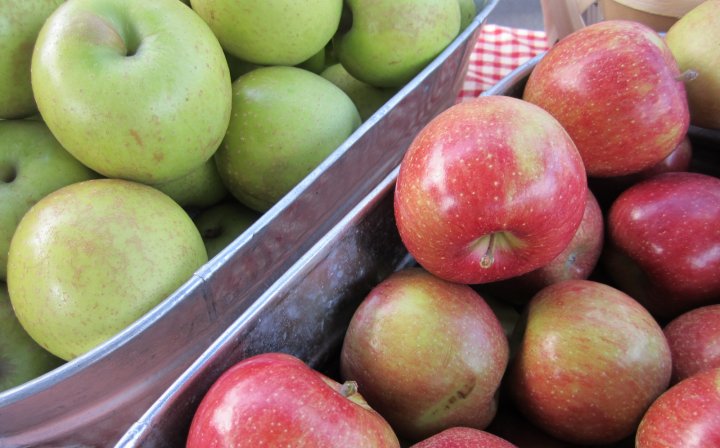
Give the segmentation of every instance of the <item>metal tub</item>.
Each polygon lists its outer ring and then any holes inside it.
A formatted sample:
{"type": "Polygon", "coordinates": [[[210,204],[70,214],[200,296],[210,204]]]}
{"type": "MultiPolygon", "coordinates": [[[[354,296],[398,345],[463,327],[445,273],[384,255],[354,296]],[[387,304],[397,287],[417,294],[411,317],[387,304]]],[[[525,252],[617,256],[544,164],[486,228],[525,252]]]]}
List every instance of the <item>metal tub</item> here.
{"type": "MultiPolygon", "coordinates": [[[[257,316],[255,335],[242,344],[262,347],[274,346],[259,339],[257,334],[276,332],[258,313],[258,298],[267,298],[268,288],[275,287],[289,269],[295,269],[301,257],[322,240],[397,166],[414,135],[433,117],[454,103],[461,88],[470,57],[480,29],[499,0],[476,0],[479,13],[472,22],[440,55],[361,126],[335,151],[289,193],[224,250],[196,272],[186,283],[146,315],[106,343],[46,374],[20,386],[0,393],[0,447],[37,446],[112,446],[169,386],[239,317],[257,316]]],[[[336,303],[318,304],[329,324],[336,303]]],[[[336,281],[344,282],[347,272],[339,270],[343,261],[337,260],[336,281]]],[[[297,322],[304,321],[306,310],[294,306],[297,322]]],[[[370,284],[378,276],[364,280],[370,284]]]]}

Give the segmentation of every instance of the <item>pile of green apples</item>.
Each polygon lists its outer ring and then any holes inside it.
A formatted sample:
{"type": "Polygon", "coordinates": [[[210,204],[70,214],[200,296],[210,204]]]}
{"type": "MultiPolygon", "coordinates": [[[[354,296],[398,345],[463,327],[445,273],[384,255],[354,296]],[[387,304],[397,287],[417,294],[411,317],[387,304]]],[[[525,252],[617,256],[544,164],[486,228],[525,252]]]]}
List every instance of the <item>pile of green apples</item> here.
{"type": "Polygon", "coordinates": [[[0,335],[0,391],[16,386],[90,350],[117,334],[158,304],[286,194],[336,148],[399,89],[435,58],[477,14],[474,2],[463,0],[394,0],[390,1],[296,0],[238,1],[222,0],[3,0],[0,4],[0,136],[0,335]]]}

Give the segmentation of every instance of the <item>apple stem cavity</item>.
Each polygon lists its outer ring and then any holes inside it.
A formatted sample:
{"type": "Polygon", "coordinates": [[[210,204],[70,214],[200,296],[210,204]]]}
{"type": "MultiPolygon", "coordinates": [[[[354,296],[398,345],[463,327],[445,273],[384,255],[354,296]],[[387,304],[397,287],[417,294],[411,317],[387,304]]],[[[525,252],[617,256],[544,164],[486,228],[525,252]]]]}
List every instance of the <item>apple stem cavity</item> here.
{"type": "Polygon", "coordinates": [[[16,169],[12,165],[6,164],[0,164],[0,182],[6,183],[10,183],[14,181],[17,175],[16,169]]]}
{"type": "Polygon", "coordinates": [[[348,380],[343,383],[340,388],[339,392],[343,397],[347,398],[357,393],[358,389],[358,385],[356,381],[348,380]]]}
{"type": "Polygon", "coordinates": [[[492,233],[489,237],[488,245],[485,253],[480,260],[480,267],[484,269],[489,269],[493,265],[494,261],[494,257],[495,233],[492,233]]]}
{"type": "Polygon", "coordinates": [[[678,81],[687,82],[695,80],[698,76],[698,72],[692,69],[688,69],[683,72],[674,78],[678,81]]]}

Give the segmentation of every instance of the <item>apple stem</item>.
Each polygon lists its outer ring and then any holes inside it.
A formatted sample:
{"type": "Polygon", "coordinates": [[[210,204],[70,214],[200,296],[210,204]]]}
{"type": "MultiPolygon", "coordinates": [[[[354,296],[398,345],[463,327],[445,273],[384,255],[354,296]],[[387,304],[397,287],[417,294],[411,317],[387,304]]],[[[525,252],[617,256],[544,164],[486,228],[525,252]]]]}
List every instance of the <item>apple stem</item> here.
{"type": "Polygon", "coordinates": [[[675,78],[678,81],[687,82],[695,80],[698,76],[698,72],[692,69],[687,69],[675,78]]]}
{"type": "Polygon", "coordinates": [[[480,267],[486,269],[490,268],[494,262],[494,257],[493,253],[494,251],[495,237],[495,233],[492,233],[489,238],[488,246],[485,253],[480,260],[480,267]]]}
{"type": "Polygon", "coordinates": [[[358,389],[358,385],[356,381],[349,380],[344,382],[341,386],[339,391],[342,396],[347,398],[357,393],[358,389]]]}

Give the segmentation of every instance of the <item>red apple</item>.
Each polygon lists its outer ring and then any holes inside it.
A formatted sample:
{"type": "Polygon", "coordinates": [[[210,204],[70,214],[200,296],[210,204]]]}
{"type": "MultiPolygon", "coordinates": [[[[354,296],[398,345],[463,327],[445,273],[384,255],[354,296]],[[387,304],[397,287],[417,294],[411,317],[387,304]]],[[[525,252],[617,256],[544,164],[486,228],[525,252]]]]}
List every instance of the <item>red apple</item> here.
{"type": "Polygon", "coordinates": [[[516,406],[530,421],[549,434],[562,440],[580,444],[607,444],[617,442],[631,435],[648,407],[668,386],[672,368],[670,351],[661,328],[653,318],[639,303],[620,291],[607,285],[587,280],[570,280],[551,285],[539,292],[527,305],[524,330],[518,326],[522,340],[508,372],[508,389],[516,406]]]}
{"type": "Polygon", "coordinates": [[[680,315],[669,323],[664,329],[672,354],[673,371],[672,382],[676,383],[701,371],[720,367],[720,304],[697,308],[680,315]]]}
{"type": "Polygon", "coordinates": [[[547,264],[568,245],[580,223],[585,206],[587,186],[582,160],[566,132],[548,113],[529,103],[512,97],[488,96],[457,104],[442,113],[425,126],[411,144],[401,164],[395,192],[395,214],[400,235],[410,254],[428,271],[446,280],[463,283],[487,283],[523,274],[547,264]]]}
{"type": "Polygon", "coordinates": [[[503,400],[506,396],[501,392],[500,403],[496,417],[488,427],[486,431],[503,438],[521,448],[577,448],[578,445],[563,441],[549,435],[541,430],[531,423],[521,414],[517,410],[513,403],[507,400],[503,400]]]}
{"type": "Polygon", "coordinates": [[[613,204],[608,214],[608,237],[610,245],[604,256],[604,265],[615,284],[641,303],[660,320],[665,321],[693,308],[718,302],[720,297],[720,179],[699,173],[665,173],[637,184],[622,193],[613,204]]]}
{"type": "Polygon", "coordinates": [[[643,170],[660,162],[678,145],[688,130],[689,114],[685,88],[677,65],[672,54],[658,34],[647,26],[633,21],[607,20],[582,28],[567,36],[550,49],[531,73],[522,98],[548,110],[568,131],[582,156],[588,175],[601,177],[624,175],[643,170]]]}
{"type": "Polygon", "coordinates": [[[266,353],[243,360],[222,374],[207,392],[193,417],[186,446],[190,448],[283,446],[304,447],[332,446],[355,447],[388,447],[399,448],[399,441],[386,421],[369,407],[352,383],[340,384],[312,369],[299,359],[287,354],[266,353]]]}
{"type": "Polygon", "coordinates": [[[422,441],[409,447],[412,448],[469,448],[473,447],[478,448],[517,448],[515,445],[499,437],[484,431],[465,427],[454,427],[445,430],[422,441]]]}
{"type": "Polygon", "coordinates": [[[509,353],[508,341],[497,318],[482,298],[468,286],[444,281],[419,268],[410,268],[395,273],[376,286],[362,302],[351,319],[341,351],[340,366],[343,379],[356,381],[369,404],[388,420],[398,435],[411,441],[419,441],[450,427],[461,426],[484,429],[494,417],[497,406],[496,394],[507,365],[509,353]]]}
{"type": "Polygon", "coordinates": [[[636,448],[707,448],[720,446],[720,367],[699,373],[680,382],[661,395],[648,410],[639,425],[636,438],[636,448]]]}

